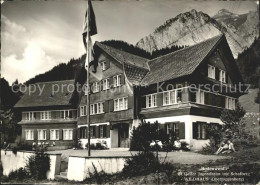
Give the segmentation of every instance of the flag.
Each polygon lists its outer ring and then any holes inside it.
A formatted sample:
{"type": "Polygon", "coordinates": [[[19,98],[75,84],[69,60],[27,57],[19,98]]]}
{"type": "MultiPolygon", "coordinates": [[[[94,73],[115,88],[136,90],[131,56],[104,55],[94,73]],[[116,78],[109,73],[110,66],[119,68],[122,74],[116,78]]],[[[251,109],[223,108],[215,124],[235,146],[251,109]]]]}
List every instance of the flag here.
{"type": "Polygon", "coordinates": [[[88,1],[88,7],[85,16],[83,27],[83,41],[86,52],[85,69],[88,70],[89,68],[89,73],[90,75],[95,77],[97,80],[101,80],[102,78],[102,71],[98,68],[97,67],[97,61],[95,61],[93,46],[91,38],[93,35],[97,34],[97,29],[95,20],[95,16],[94,11],[92,6],[91,1],[88,1]]]}
{"type": "Polygon", "coordinates": [[[93,36],[93,35],[97,34],[97,29],[96,25],[95,16],[92,5],[91,1],[88,0],[88,6],[85,16],[83,27],[83,37],[86,37],[88,32],[89,34],[89,36],[93,36]]]}

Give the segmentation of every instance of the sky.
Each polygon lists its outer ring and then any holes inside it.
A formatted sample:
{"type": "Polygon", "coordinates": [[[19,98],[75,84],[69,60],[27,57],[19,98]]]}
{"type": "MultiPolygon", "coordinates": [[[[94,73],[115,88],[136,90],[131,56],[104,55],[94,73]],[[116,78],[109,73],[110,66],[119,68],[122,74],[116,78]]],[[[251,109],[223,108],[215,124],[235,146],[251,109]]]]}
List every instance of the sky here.
{"type": "MultiPolygon", "coordinates": [[[[79,0],[66,0],[60,1],[56,0],[48,1],[36,1],[28,0],[26,1],[7,1],[1,4],[1,76],[11,83],[17,79],[22,83],[38,74],[46,72],[55,66],[60,63],[66,63],[72,58],[79,58],[84,52],[84,46],[82,40],[82,30],[87,1],[79,0]]],[[[148,35],[153,32],[155,28],[161,25],[167,20],[177,15],[194,9],[206,13],[211,16],[215,15],[218,11],[224,8],[234,13],[241,14],[258,10],[255,1],[197,1],[187,0],[183,1],[171,0],[142,0],[138,1],[124,0],[111,0],[109,1],[93,1],[92,4],[95,12],[98,34],[92,37],[93,42],[113,39],[118,40],[122,40],[135,45],[141,38],[148,35]]]]}

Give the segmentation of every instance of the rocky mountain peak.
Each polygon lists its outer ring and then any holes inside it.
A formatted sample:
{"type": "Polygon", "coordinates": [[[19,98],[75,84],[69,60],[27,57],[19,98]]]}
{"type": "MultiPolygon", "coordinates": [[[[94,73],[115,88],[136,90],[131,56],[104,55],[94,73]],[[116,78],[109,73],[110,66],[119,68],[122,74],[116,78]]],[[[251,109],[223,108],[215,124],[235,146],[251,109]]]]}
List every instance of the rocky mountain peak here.
{"type": "Polygon", "coordinates": [[[220,34],[224,33],[230,46],[232,52],[235,58],[237,57],[238,53],[240,53],[251,45],[255,38],[259,36],[259,31],[257,28],[259,24],[258,18],[256,12],[240,15],[235,14],[225,9],[219,10],[217,14],[213,17],[211,17],[205,13],[200,11],[199,12],[194,9],[192,10],[178,15],[175,17],[168,20],[163,24],[157,28],[152,33],[138,41],[136,45],[141,48],[151,53],[154,51],[165,48],[174,46],[190,46],[208,39],[220,34]]]}

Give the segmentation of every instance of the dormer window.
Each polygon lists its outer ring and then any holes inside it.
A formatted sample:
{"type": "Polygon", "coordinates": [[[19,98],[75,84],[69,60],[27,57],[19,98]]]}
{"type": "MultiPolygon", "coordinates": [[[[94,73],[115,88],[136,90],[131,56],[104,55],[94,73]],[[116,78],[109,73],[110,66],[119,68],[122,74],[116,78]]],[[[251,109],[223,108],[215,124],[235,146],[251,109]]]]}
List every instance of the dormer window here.
{"type": "Polygon", "coordinates": [[[104,71],[108,69],[107,61],[102,61],[101,64],[103,72],[104,71]]]}
{"type": "Polygon", "coordinates": [[[208,77],[214,79],[215,79],[215,67],[214,66],[208,65],[208,77]]]}
{"type": "Polygon", "coordinates": [[[226,72],[224,70],[220,70],[219,73],[219,78],[220,82],[226,83],[226,72]]]}

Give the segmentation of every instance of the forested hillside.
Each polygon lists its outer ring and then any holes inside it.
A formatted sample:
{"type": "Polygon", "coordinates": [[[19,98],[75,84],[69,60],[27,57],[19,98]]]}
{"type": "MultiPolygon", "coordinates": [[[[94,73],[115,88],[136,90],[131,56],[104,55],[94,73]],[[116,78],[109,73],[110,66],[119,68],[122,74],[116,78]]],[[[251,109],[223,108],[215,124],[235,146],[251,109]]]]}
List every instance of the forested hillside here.
{"type": "Polygon", "coordinates": [[[255,40],[253,44],[247,49],[242,53],[238,55],[237,62],[238,65],[244,79],[245,83],[253,85],[251,86],[254,87],[259,87],[260,83],[260,39],[258,38],[259,39],[255,40]]]}
{"type": "Polygon", "coordinates": [[[57,81],[74,79],[77,75],[79,71],[84,64],[85,60],[85,55],[82,55],[80,58],[76,59],[72,58],[67,64],[63,63],[60,64],[54,67],[50,70],[42,74],[37,75],[33,78],[32,78],[25,82],[25,84],[33,84],[38,82],[57,81]]]}

